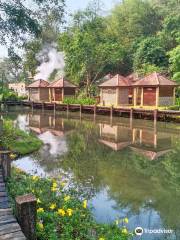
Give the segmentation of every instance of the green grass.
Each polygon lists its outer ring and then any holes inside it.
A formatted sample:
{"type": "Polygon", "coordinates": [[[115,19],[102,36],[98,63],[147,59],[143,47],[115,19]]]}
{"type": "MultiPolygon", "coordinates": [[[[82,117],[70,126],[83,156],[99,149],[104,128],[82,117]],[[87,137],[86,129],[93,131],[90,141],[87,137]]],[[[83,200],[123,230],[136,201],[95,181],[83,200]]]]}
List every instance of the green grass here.
{"type": "Polygon", "coordinates": [[[65,98],[63,102],[63,103],[68,104],[75,104],[88,105],[92,105],[96,104],[96,100],[92,98],[80,98],[68,97],[70,98],[65,98]]]}
{"type": "Polygon", "coordinates": [[[33,152],[38,150],[42,145],[42,142],[36,136],[25,132],[17,128],[14,128],[13,123],[12,121],[6,120],[5,120],[3,124],[3,136],[2,136],[0,141],[0,145],[7,149],[12,150],[10,151],[16,152],[21,155],[25,155],[33,152]]]}

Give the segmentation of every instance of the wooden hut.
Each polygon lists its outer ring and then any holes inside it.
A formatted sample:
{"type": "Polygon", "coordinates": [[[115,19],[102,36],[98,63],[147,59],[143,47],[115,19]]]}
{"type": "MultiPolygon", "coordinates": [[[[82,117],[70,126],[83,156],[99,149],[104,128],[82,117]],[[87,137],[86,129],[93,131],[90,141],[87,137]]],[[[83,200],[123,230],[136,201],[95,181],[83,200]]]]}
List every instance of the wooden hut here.
{"type": "Polygon", "coordinates": [[[49,85],[49,98],[50,102],[54,102],[58,101],[59,102],[63,101],[65,97],[71,97],[75,96],[75,94],[77,86],[68,81],[63,78],[60,79],[55,81],[50,84],[49,85]]]}
{"type": "Polygon", "coordinates": [[[178,85],[173,81],[168,79],[161,74],[155,72],[133,83],[133,102],[134,106],[156,106],[154,107],[173,105],[175,102],[175,89],[178,85]]]}
{"type": "Polygon", "coordinates": [[[49,83],[47,81],[40,79],[38,80],[37,80],[32,83],[28,86],[27,85],[28,93],[28,99],[31,101],[36,101],[34,102],[43,101],[49,101],[49,92],[48,87],[49,83]]]}
{"type": "Polygon", "coordinates": [[[129,79],[118,74],[113,77],[99,85],[100,91],[100,104],[105,105],[117,105],[115,106],[122,105],[128,105],[130,104],[129,95],[131,92],[132,87],[130,82],[129,79]]]}

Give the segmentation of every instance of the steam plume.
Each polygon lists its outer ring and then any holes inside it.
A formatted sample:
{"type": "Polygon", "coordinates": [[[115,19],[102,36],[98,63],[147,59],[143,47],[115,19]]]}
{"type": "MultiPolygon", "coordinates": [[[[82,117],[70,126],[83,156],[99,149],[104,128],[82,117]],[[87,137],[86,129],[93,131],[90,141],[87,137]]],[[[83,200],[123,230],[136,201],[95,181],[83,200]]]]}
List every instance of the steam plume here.
{"type": "Polygon", "coordinates": [[[55,44],[46,44],[43,48],[42,50],[37,56],[38,61],[42,63],[41,64],[37,69],[37,73],[34,77],[35,80],[40,79],[48,80],[49,77],[52,72],[56,69],[59,71],[57,72],[61,74],[59,75],[64,75],[64,69],[65,65],[64,58],[64,53],[62,52],[58,52],[56,48],[55,44]]]}

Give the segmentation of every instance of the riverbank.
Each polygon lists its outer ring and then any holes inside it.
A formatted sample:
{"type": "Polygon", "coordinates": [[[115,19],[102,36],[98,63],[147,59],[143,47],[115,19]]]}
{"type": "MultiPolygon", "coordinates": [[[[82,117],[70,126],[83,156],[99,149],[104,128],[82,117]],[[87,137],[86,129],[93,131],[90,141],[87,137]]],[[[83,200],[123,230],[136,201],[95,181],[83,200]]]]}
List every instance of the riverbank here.
{"type": "Polygon", "coordinates": [[[56,180],[55,179],[41,178],[36,176],[32,176],[16,168],[13,167],[11,177],[7,184],[9,195],[13,208],[15,204],[14,200],[16,196],[31,193],[35,195],[37,199],[37,223],[36,227],[38,240],[51,240],[62,239],[67,240],[71,239],[98,240],[124,240],[131,239],[131,235],[128,231],[126,226],[128,222],[128,218],[118,219],[111,225],[105,224],[99,224],[95,222],[88,207],[88,203],[83,193],[78,192],[76,189],[70,187],[60,179],[56,180]]]}
{"type": "Polygon", "coordinates": [[[19,155],[24,155],[29,154],[38,150],[39,150],[42,145],[43,144],[41,140],[38,139],[35,135],[28,133],[25,132],[13,126],[13,122],[9,120],[4,120],[3,125],[3,132],[0,141],[0,145],[4,148],[16,153],[19,155]]]}

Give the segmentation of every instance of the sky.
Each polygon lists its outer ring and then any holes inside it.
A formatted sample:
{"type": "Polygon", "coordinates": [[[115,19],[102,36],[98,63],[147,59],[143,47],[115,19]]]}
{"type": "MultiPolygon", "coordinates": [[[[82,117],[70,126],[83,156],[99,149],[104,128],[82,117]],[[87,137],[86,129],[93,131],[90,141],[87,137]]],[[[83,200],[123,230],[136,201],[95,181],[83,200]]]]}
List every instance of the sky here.
{"type": "MultiPolygon", "coordinates": [[[[87,4],[88,6],[89,0],[66,0],[67,9],[66,9],[68,13],[72,13],[77,10],[86,8],[87,4]]],[[[116,3],[120,1],[116,0],[101,0],[104,6],[104,10],[103,8],[104,13],[108,12],[115,4],[116,3]]],[[[6,47],[5,47],[1,45],[0,46],[0,58],[7,56],[7,51],[6,47]]]]}

